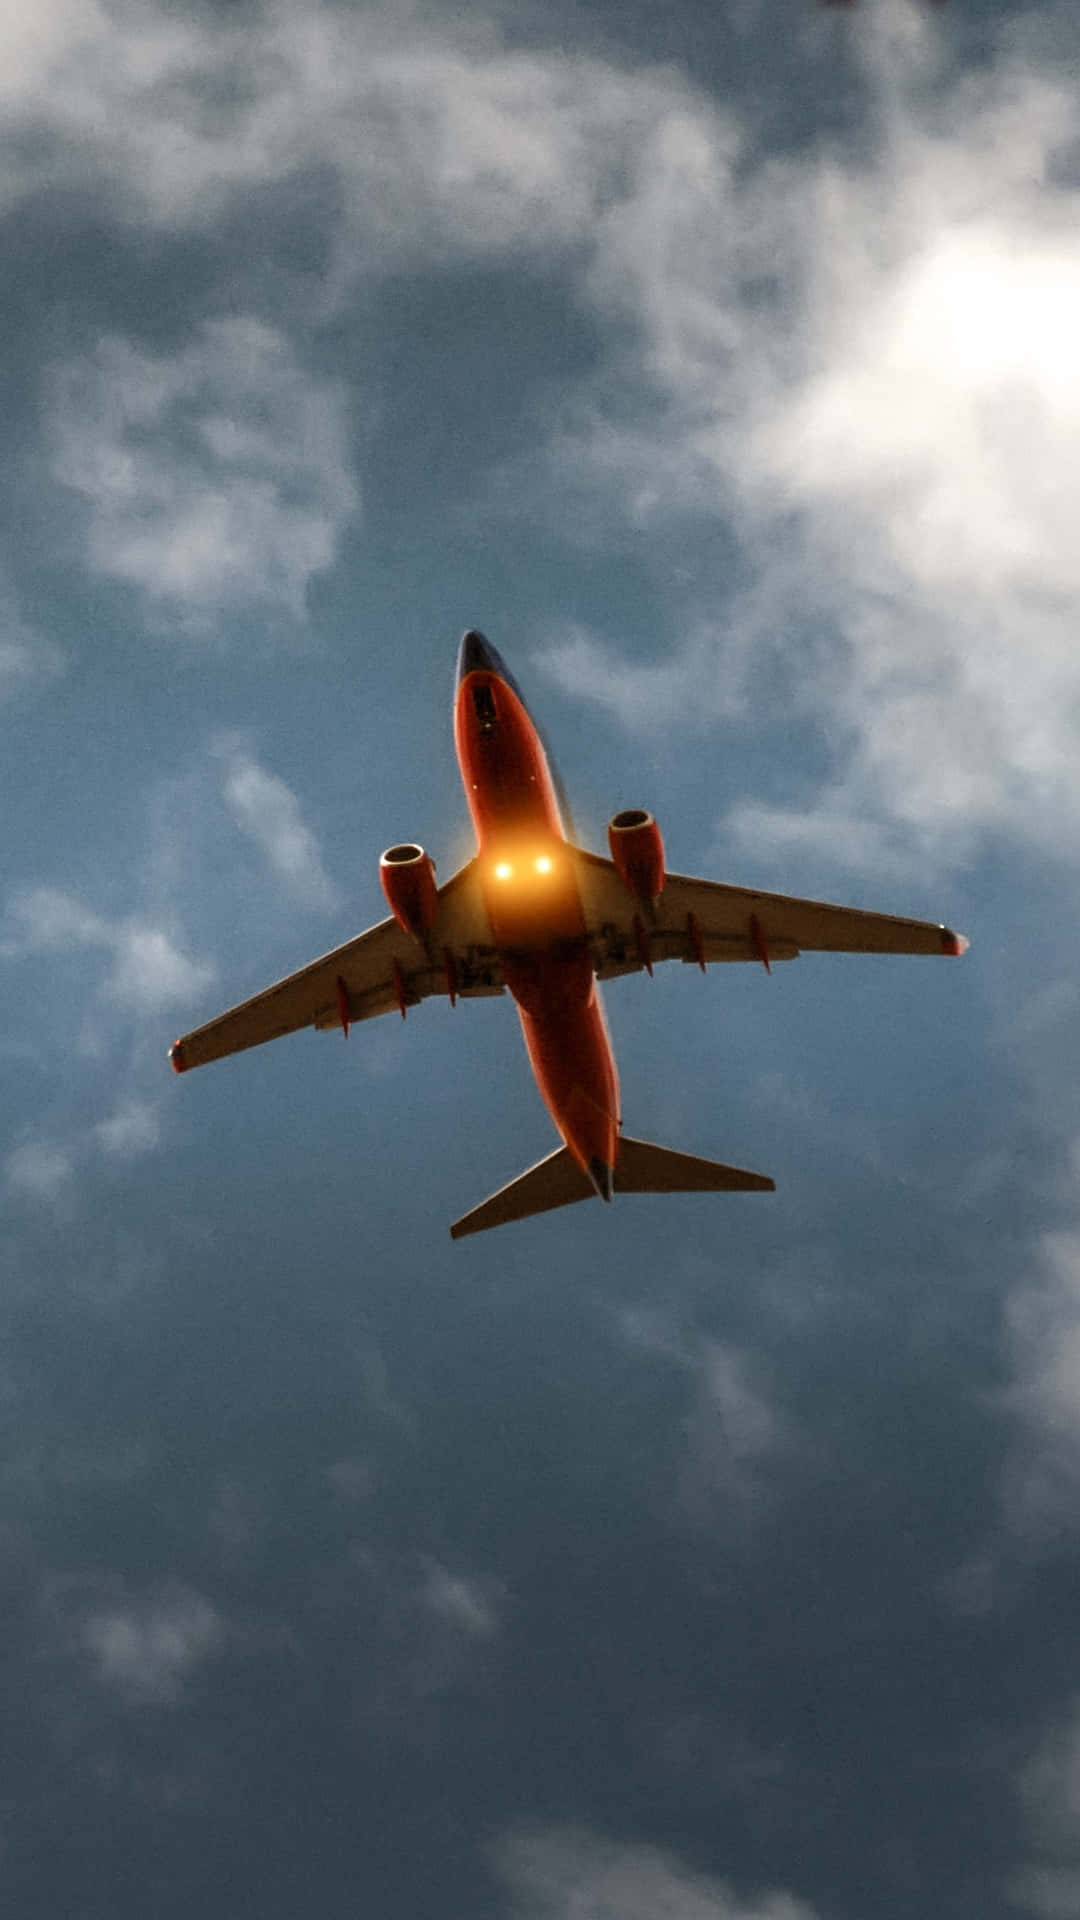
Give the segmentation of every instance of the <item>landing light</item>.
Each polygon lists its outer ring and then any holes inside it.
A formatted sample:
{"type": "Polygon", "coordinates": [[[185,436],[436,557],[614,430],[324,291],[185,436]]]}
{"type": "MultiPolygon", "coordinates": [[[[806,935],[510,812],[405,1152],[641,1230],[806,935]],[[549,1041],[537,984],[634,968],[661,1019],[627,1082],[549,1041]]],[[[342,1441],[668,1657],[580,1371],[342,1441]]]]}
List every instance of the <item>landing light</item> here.
{"type": "Polygon", "coordinates": [[[497,864],[495,868],[495,874],[497,878],[504,881],[508,879],[512,876],[513,869],[511,864],[504,861],[497,864]]]}
{"type": "Polygon", "coordinates": [[[548,874],[551,870],[552,862],[549,856],[541,856],[536,859],[535,863],[536,871],[542,874],[548,874]]]}

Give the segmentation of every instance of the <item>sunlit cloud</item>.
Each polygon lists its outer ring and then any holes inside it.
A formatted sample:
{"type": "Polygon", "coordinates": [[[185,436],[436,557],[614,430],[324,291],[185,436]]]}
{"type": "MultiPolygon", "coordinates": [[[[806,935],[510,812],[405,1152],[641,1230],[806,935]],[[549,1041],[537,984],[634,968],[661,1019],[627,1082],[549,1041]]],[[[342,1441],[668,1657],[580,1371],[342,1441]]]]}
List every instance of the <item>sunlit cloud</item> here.
{"type": "Polygon", "coordinates": [[[1080,810],[1073,718],[1080,682],[1071,611],[1079,578],[1074,530],[1080,506],[1074,449],[1080,424],[1080,195],[1053,175],[1054,157],[1080,134],[1076,95],[1016,60],[1005,59],[978,96],[962,81],[948,116],[901,44],[878,45],[869,84],[879,92],[872,147],[858,162],[812,154],[734,168],[730,123],[698,101],[679,126],[658,115],[629,191],[605,222],[587,286],[599,309],[636,330],[636,342],[588,388],[571,388],[548,442],[552,494],[601,541],[631,526],[675,556],[700,549],[711,527],[735,535],[741,562],[762,581],[732,598],[722,577],[700,582],[725,600],[710,648],[682,640],[669,655],[670,695],[654,657],[643,669],[603,636],[552,638],[550,670],[630,728],[704,726],[731,717],[764,662],[773,701],[830,725],[834,772],[789,824],[827,849],[837,820],[851,823],[842,850],[849,864],[873,863],[881,830],[950,858],[988,829],[1021,836],[1073,856],[1080,810]],[[616,403],[636,368],[637,404],[616,403]]]}

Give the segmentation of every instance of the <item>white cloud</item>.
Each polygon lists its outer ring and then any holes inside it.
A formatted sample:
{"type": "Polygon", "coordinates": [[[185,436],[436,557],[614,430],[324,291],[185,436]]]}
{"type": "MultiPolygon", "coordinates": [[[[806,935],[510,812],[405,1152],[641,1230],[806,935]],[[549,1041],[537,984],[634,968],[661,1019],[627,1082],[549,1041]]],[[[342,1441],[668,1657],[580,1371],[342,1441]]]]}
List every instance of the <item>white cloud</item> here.
{"type": "Polygon", "coordinates": [[[630,661],[578,624],[552,637],[537,658],[540,669],[574,699],[591,698],[628,731],[648,739],[660,728],[713,726],[718,717],[741,711],[744,705],[741,676],[733,674],[716,627],[702,627],[682,644],[677,660],[630,661]]]}
{"type": "Polygon", "coordinates": [[[921,867],[917,853],[892,821],[870,819],[826,801],[815,804],[812,811],[806,814],[749,802],[738,803],[727,811],[717,837],[726,852],[733,846],[759,858],[766,857],[789,869],[797,869],[802,856],[809,855],[842,868],[869,871],[884,878],[907,878],[921,867]]]}
{"type": "Polygon", "coordinates": [[[62,951],[83,945],[110,944],[106,922],[62,890],[41,886],[17,896],[10,913],[22,930],[22,948],[26,951],[62,951]]]}
{"type": "Polygon", "coordinates": [[[199,998],[214,977],[214,968],[184,955],[162,929],[129,921],[113,930],[110,941],[115,954],[115,964],[105,986],[110,998],[148,1012],[154,1012],[176,1004],[188,1004],[199,998]]]}
{"type": "Polygon", "coordinates": [[[510,1897],[509,1914],[516,1920],[610,1920],[720,1920],[815,1920],[811,1906],[780,1890],[742,1898],[723,1881],[696,1872],[673,1855],[649,1846],[612,1842],[579,1827],[514,1828],[492,1849],[495,1868],[510,1897]]]}
{"type": "Polygon", "coordinates": [[[74,951],[88,946],[112,953],[113,964],[102,985],[106,995],[142,1012],[151,1013],[198,998],[215,976],[210,965],[188,958],[164,929],[139,919],[108,920],[62,889],[38,886],[14,897],[8,916],[14,930],[2,949],[8,955],[74,951]]]}
{"type": "Polygon", "coordinates": [[[173,228],[206,224],[255,187],[280,187],[316,168],[331,172],[340,213],[339,271],[348,277],[405,261],[577,241],[588,231],[599,194],[613,191],[622,161],[663,100],[686,94],[673,72],[632,76],[598,60],[503,50],[495,27],[484,20],[418,23],[412,14],[273,3],[235,25],[225,17],[180,18],[171,10],[119,0],[54,2],[40,29],[21,33],[0,96],[0,128],[10,135],[4,190],[9,201],[47,185],[91,185],[125,218],[173,228]]]}
{"type": "Polygon", "coordinates": [[[31,1139],[14,1148],[7,1158],[6,1172],[9,1188],[15,1193],[28,1199],[54,1204],[62,1200],[69,1191],[74,1172],[74,1158],[67,1146],[31,1139]]]}
{"type": "MultiPolygon", "coordinates": [[[[631,728],[730,715],[766,661],[772,701],[829,723],[834,772],[789,825],[856,863],[876,858],[875,833],[950,857],[993,828],[1072,854],[1080,839],[1080,767],[1073,747],[1080,667],[1072,626],[1080,479],[1073,454],[1080,417],[1080,197],[1055,162],[1080,133],[1080,105],[1053,63],[1053,32],[1015,23],[975,79],[949,74],[940,25],[917,5],[869,9],[851,51],[864,61],[865,120],[857,160],[834,148],[759,158],[749,128],[669,69],[624,71],[603,60],[506,51],[490,23],[416,26],[414,17],[279,5],[243,22],[73,1],[19,36],[7,83],[8,123],[21,134],[8,192],[52,178],[89,180],[131,218],[175,226],[211,220],[251,189],[322,171],[331,182],[333,264],[319,292],[416,262],[540,252],[563,263],[607,343],[593,381],[545,393],[527,512],[556,511],[574,534],[673,536],[689,566],[677,613],[691,637],[672,657],[686,699],[670,698],[666,677],[579,637],[556,645],[555,671],[589,665],[597,696],[631,728]],[[722,564],[703,561],[719,530],[757,577],[735,603],[722,564]]],[[[111,339],[61,379],[56,397],[57,471],[87,499],[91,562],[195,624],[251,601],[297,614],[312,576],[330,563],[355,502],[331,386],[298,369],[279,337],[249,318],[216,323],[171,357],[111,339]],[[280,465],[305,432],[318,445],[311,457],[280,465]]]]}
{"type": "Polygon", "coordinates": [[[224,796],[236,825],[259,847],[294,899],[311,908],[326,910],[340,904],[338,891],[325,871],[317,839],[304,821],[297,796],[281,778],[267,771],[239,741],[224,741],[216,749],[226,761],[224,796]]]}
{"type": "Polygon", "coordinates": [[[333,563],[342,530],[357,510],[357,493],[350,469],[344,389],[337,382],[303,371],[281,333],[249,316],[205,322],[193,342],[172,354],[155,354],[117,336],[102,339],[90,357],[58,367],[51,381],[52,475],[85,501],[87,558],[94,570],[139,588],[157,606],[199,628],[238,605],[265,605],[301,618],[310,579],[333,563]]]}
{"type": "Polygon", "coordinates": [[[90,1614],[82,1628],[83,1646],[95,1659],[99,1681],[133,1705],[171,1706],[181,1699],[185,1684],[201,1664],[222,1652],[227,1632],[221,1615],[199,1593],[182,1588],[172,1594],[140,1604],[115,1605],[90,1614]]]}
{"type": "Polygon", "coordinates": [[[120,1106],[115,1113],[95,1128],[96,1139],[107,1156],[119,1160],[129,1160],[154,1150],[160,1141],[160,1121],[156,1108],[146,1101],[130,1100],[120,1106]]]}
{"type": "MultiPolygon", "coordinates": [[[[67,1210],[74,1192],[75,1174],[94,1150],[112,1162],[128,1162],[155,1150],[160,1142],[160,1123],[156,1109],[148,1102],[128,1098],[108,1119],[61,1139],[28,1138],[14,1147],[7,1156],[5,1170],[8,1192],[17,1198],[48,1206],[61,1213],[67,1210]]],[[[131,1291],[130,1261],[123,1261],[118,1274],[110,1276],[108,1294],[131,1291]]],[[[139,1270],[134,1283],[144,1285],[144,1274],[139,1270]]]]}
{"type": "MultiPolygon", "coordinates": [[[[1080,664],[1074,631],[1080,479],[1074,454],[1080,418],[1080,194],[1054,176],[1055,155],[1080,137],[1080,104],[1058,77],[1004,56],[977,85],[927,73],[927,40],[899,33],[874,41],[869,100],[876,101],[869,158],[845,163],[832,154],[736,165],[731,123],[702,102],[658,114],[640,145],[630,189],[602,220],[588,286],[598,310],[635,330],[587,393],[569,394],[548,447],[556,492],[610,539],[614,517],[697,556],[712,528],[732,529],[757,581],[733,603],[721,578],[726,623],[704,650],[691,637],[668,662],[679,699],[666,697],[662,675],[574,637],[553,649],[554,670],[589,669],[579,685],[631,727],[702,725],[731,713],[756,672],[795,717],[827,722],[837,773],[788,827],[827,848],[841,822],[846,860],[874,862],[880,838],[957,854],[983,829],[1012,831],[1073,856],[1080,839],[1080,769],[1074,747],[1080,664]],[[624,402],[631,375],[638,381],[638,404],[624,402]]],[[[717,583],[706,572],[695,591],[715,597],[717,583]]],[[[737,811],[725,830],[749,824],[737,811]]]]}

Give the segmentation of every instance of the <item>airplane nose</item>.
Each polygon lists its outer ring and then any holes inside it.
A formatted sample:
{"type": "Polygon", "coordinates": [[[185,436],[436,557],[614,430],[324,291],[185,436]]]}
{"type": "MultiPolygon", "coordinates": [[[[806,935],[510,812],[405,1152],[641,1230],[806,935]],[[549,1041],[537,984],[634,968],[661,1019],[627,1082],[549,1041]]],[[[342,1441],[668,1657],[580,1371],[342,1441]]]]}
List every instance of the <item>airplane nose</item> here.
{"type": "Polygon", "coordinates": [[[461,643],[458,662],[458,684],[469,674],[475,671],[487,671],[505,677],[505,669],[497,651],[478,630],[470,629],[464,633],[461,643]]]}

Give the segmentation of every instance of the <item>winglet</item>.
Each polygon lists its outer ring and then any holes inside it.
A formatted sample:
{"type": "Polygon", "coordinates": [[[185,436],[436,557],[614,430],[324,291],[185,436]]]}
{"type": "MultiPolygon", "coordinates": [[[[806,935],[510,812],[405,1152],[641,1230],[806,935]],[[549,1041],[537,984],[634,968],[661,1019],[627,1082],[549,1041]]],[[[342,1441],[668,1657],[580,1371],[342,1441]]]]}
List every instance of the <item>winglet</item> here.
{"type": "Polygon", "coordinates": [[[944,955],[958,957],[968,951],[970,944],[968,938],[947,928],[943,927],[941,931],[942,949],[944,955]]]}

